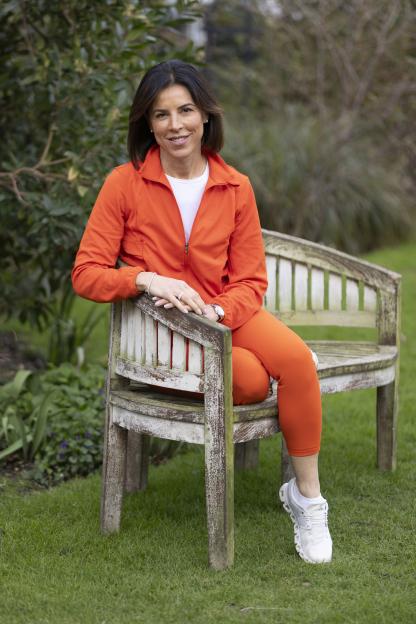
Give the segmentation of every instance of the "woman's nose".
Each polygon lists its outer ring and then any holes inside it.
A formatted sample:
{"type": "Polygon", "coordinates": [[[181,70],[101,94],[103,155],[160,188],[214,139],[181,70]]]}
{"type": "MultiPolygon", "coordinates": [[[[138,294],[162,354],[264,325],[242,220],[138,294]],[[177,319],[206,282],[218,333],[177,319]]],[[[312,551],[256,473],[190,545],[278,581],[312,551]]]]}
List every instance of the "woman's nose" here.
{"type": "Polygon", "coordinates": [[[175,131],[179,130],[182,126],[182,124],[180,116],[176,114],[172,114],[170,117],[170,129],[175,131]]]}

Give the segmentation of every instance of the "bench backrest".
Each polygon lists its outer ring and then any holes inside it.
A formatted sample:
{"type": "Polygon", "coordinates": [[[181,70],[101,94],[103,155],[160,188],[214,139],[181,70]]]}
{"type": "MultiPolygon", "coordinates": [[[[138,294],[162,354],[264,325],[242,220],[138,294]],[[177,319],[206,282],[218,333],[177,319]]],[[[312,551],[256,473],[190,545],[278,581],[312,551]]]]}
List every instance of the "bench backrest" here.
{"type": "MultiPolygon", "coordinates": [[[[321,245],[279,233],[263,230],[269,284],[264,301],[266,308],[290,325],[334,325],[354,327],[377,327],[380,344],[397,344],[399,327],[399,292],[400,276],[384,269],[321,245]]],[[[136,301],[126,300],[113,305],[112,334],[110,354],[111,372],[133,380],[171,388],[200,392],[204,390],[209,341],[205,340],[204,329],[196,330],[183,314],[157,312],[150,300],[141,297],[136,301]],[[168,321],[175,316],[175,324],[168,321]]]]}
{"type": "Polygon", "coordinates": [[[385,335],[387,331],[386,325],[392,325],[397,314],[398,289],[401,276],[328,247],[279,233],[263,230],[268,278],[269,285],[265,297],[265,307],[289,325],[315,325],[357,327],[378,327],[380,342],[385,342],[385,335]]]}

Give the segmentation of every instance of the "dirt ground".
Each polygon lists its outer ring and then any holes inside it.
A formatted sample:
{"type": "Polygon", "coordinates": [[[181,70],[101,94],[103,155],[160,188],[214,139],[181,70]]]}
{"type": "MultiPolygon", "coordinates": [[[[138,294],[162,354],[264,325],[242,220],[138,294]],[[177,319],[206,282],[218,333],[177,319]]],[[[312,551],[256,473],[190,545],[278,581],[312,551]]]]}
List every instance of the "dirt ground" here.
{"type": "Polygon", "coordinates": [[[40,354],[33,351],[24,341],[20,340],[14,332],[10,331],[2,331],[0,334],[0,385],[5,383],[11,380],[19,369],[38,370],[42,370],[46,365],[44,358],[40,354]]]}

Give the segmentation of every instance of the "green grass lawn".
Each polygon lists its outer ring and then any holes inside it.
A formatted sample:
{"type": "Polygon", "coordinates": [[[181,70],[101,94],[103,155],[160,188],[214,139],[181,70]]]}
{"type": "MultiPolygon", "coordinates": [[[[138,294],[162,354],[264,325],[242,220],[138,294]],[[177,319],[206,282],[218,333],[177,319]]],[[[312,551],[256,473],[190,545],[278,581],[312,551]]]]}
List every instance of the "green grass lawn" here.
{"type": "MultiPolygon", "coordinates": [[[[24,493],[22,483],[0,478],[0,621],[9,624],[79,624],[228,623],[412,623],[416,622],[416,507],[415,503],[416,395],[413,382],[416,376],[416,243],[371,254],[368,258],[403,274],[403,323],[397,472],[390,474],[378,472],[375,466],[375,391],[361,391],[324,397],[324,434],[320,461],[322,489],[330,504],[330,525],[334,543],[334,559],[331,565],[313,566],[302,562],[294,552],[292,524],[277,502],[280,436],[262,442],[259,470],[237,474],[235,492],[236,554],[233,569],[219,573],[208,570],[202,449],[198,447],[160,467],[151,467],[148,490],[125,498],[121,534],[103,538],[99,533],[100,476],[72,481],[50,491],[24,493]]],[[[105,335],[104,331],[94,339],[97,356],[105,335]]]]}

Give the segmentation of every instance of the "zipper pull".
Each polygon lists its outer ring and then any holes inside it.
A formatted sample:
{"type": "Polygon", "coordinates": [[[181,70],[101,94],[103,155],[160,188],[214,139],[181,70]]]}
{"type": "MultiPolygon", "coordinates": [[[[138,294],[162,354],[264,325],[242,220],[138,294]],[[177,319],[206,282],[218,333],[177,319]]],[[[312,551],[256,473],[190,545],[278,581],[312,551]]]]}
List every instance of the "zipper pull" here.
{"type": "Polygon", "coordinates": [[[185,254],[188,255],[189,245],[189,243],[186,243],[185,246],[185,254]]]}

